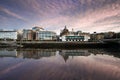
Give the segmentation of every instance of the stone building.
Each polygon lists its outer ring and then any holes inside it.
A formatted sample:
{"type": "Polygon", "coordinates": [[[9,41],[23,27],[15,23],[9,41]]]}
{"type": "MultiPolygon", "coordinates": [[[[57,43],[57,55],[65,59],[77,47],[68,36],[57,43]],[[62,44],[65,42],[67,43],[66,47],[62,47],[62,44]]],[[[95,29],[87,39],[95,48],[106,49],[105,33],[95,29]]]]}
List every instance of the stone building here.
{"type": "Polygon", "coordinates": [[[65,28],[61,31],[60,36],[61,41],[88,41],[90,39],[90,35],[91,34],[87,33],[81,31],[78,31],[76,32],[72,30],[73,31],[69,31],[66,27],[65,25],[65,28]]]}

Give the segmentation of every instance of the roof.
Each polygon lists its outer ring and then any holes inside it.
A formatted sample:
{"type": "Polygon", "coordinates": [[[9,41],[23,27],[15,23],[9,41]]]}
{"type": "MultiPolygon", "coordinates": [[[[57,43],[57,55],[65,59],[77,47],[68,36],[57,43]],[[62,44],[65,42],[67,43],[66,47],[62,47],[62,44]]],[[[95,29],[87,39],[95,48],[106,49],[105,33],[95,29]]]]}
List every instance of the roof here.
{"type": "Polygon", "coordinates": [[[44,30],[44,28],[35,26],[36,27],[31,28],[34,29],[38,29],[36,30],[40,29],[44,30]]]}

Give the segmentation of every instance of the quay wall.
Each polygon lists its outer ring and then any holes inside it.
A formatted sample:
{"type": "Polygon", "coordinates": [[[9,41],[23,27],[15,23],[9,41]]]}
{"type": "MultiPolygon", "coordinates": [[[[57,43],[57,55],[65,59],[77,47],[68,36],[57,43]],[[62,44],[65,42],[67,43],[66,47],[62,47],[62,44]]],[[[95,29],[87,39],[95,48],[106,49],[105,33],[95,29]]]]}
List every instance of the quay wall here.
{"type": "Polygon", "coordinates": [[[15,42],[0,42],[0,47],[3,47],[1,48],[6,47],[16,47],[31,48],[109,48],[114,47],[112,48],[116,47],[120,47],[120,44],[110,43],[96,42],[67,42],[53,41],[19,41],[15,42]]]}
{"type": "Polygon", "coordinates": [[[41,42],[20,42],[22,43],[19,42],[18,44],[23,46],[25,48],[106,48],[115,46],[117,45],[103,43],[101,42],[55,42],[57,41],[48,42],[50,41],[46,42],[48,41],[45,41],[41,42]]]}

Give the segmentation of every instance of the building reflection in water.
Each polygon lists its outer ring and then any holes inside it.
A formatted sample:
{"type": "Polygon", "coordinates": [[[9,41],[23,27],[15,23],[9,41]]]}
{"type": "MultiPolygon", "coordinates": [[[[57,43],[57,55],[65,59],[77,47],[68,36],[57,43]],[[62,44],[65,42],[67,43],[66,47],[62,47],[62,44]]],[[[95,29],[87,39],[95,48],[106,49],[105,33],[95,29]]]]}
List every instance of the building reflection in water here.
{"type": "Polygon", "coordinates": [[[59,53],[60,57],[61,55],[65,61],[68,59],[69,59],[69,57],[73,56],[71,57],[78,56],[88,56],[91,54],[87,51],[89,50],[62,50],[48,49],[26,49],[24,50],[18,50],[18,54],[23,56],[23,58],[30,58],[39,59],[43,57],[47,57],[54,56],[57,54],[55,53],[59,53]]]}
{"type": "Polygon", "coordinates": [[[84,49],[70,50],[65,50],[51,49],[21,49],[7,48],[1,48],[0,51],[0,57],[9,57],[24,58],[28,58],[39,59],[43,57],[46,57],[55,56],[57,52],[60,56],[62,56],[65,61],[65,62],[70,58],[74,58],[74,56],[89,56],[91,54],[95,55],[99,54],[104,55],[102,54],[112,55],[112,56],[120,58],[120,48],[119,50],[111,49],[106,50],[108,49],[84,49]]]}
{"type": "Polygon", "coordinates": [[[24,49],[22,50],[18,50],[18,55],[19,53],[22,57],[23,55],[23,58],[28,58],[39,59],[43,57],[46,57],[55,56],[56,52],[56,50],[52,49],[24,49]]]}
{"type": "Polygon", "coordinates": [[[17,57],[17,53],[16,49],[6,48],[2,49],[0,49],[0,57],[17,57]]]}
{"type": "Polygon", "coordinates": [[[115,52],[120,53],[120,52],[117,51],[113,52],[106,49],[87,49],[71,50],[45,49],[0,49],[0,58],[0,80],[119,80],[120,78],[120,59],[112,56],[113,57],[109,56],[112,55],[117,56],[115,52]],[[15,58],[8,58],[9,57],[17,57],[15,58]],[[33,60],[33,59],[37,59],[38,60],[33,60]],[[4,57],[8,57],[6,58],[2,58],[4,57]],[[105,56],[102,55],[105,54],[105,56]],[[42,58],[45,57],[44,59],[42,58]],[[107,53],[107,57],[106,55],[107,53]]]}
{"type": "Polygon", "coordinates": [[[115,48],[110,48],[106,49],[90,49],[87,51],[95,55],[99,54],[104,55],[105,54],[109,55],[120,58],[120,49],[119,48],[113,49],[115,48]]]}
{"type": "Polygon", "coordinates": [[[75,56],[89,56],[91,54],[87,51],[89,50],[60,50],[59,54],[64,58],[65,62],[70,58],[72,57],[73,58],[75,56]]]}
{"type": "Polygon", "coordinates": [[[75,56],[88,56],[91,54],[87,51],[89,50],[62,50],[48,49],[17,49],[19,50],[13,49],[9,49],[5,48],[7,49],[0,49],[0,57],[14,57],[21,58],[19,57],[24,58],[28,58],[39,59],[43,57],[48,57],[57,55],[56,54],[57,51],[59,55],[62,56],[65,61],[67,61],[67,58],[68,60],[71,56],[73,58],[75,56]]]}

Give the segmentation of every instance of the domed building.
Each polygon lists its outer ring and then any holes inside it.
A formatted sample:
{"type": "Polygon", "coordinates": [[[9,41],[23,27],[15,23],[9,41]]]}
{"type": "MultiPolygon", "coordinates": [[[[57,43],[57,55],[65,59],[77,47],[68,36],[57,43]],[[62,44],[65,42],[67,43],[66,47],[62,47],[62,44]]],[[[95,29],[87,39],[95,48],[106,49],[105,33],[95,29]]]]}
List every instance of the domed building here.
{"type": "Polygon", "coordinates": [[[75,32],[72,28],[72,31],[69,31],[66,27],[65,25],[65,28],[61,31],[60,36],[60,41],[88,41],[90,38],[90,34],[89,33],[81,32],[83,31],[79,31],[75,32]]]}
{"type": "Polygon", "coordinates": [[[44,28],[36,26],[31,29],[34,31],[43,31],[44,29],[44,28]]]}
{"type": "Polygon", "coordinates": [[[68,35],[69,33],[69,31],[66,27],[65,25],[65,28],[61,31],[60,36],[68,35]]]}

